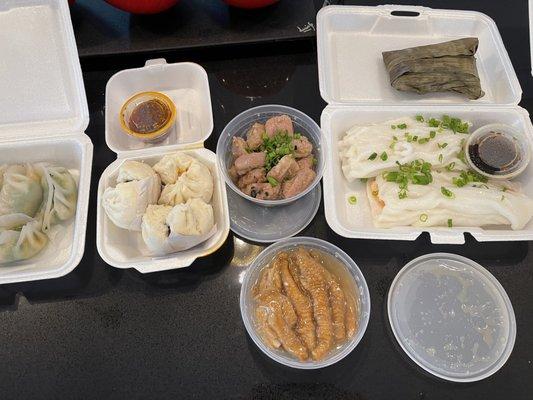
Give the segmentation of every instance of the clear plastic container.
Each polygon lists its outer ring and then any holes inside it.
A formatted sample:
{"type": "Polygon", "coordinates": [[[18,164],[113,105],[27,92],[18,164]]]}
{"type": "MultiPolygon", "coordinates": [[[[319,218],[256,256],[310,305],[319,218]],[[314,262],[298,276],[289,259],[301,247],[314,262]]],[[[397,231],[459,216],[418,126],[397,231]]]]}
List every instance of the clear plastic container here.
{"type": "Polygon", "coordinates": [[[358,345],[366,330],[370,315],[370,297],[367,284],[361,271],[353,260],[339,248],[325,241],[309,237],[295,237],[274,244],[266,248],[254,261],[247,270],[241,287],[240,298],[240,310],[247,332],[258,347],[268,356],[274,360],[286,366],[301,369],[318,369],[334,364],[345,357],[358,345]],[[356,301],[359,301],[359,316],[357,333],[339,348],[331,351],[326,358],[320,361],[298,361],[283,350],[274,350],[265,345],[256,331],[252,314],[255,304],[252,295],[252,289],[258,278],[261,271],[274,257],[279,252],[293,248],[303,246],[321,251],[334,257],[344,265],[348,273],[352,278],[357,291],[356,301]]]}
{"type": "Polygon", "coordinates": [[[398,274],[391,285],[388,296],[388,316],[393,333],[401,347],[413,361],[426,371],[443,379],[459,382],[469,382],[481,380],[493,374],[503,366],[509,357],[514,346],[516,334],[516,324],[514,312],[510,301],[504,289],[494,276],[480,265],[471,260],[461,256],[444,253],[434,253],[417,258],[408,263],[398,274]]]}
{"type": "Polygon", "coordinates": [[[310,117],[300,111],[293,108],[281,105],[264,105],[249,109],[236,116],[226,125],[219,138],[216,151],[218,165],[225,179],[227,185],[236,193],[250,201],[263,206],[282,206],[296,201],[301,198],[314,189],[321,179],[323,173],[325,162],[325,153],[324,142],[320,128],[310,117]],[[313,153],[317,161],[315,170],[316,176],[313,182],[302,192],[297,195],[287,199],[273,200],[267,200],[257,199],[247,195],[240,190],[234,183],[229,175],[228,170],[231,166],[232,158],[231,150],[232,144],[232,140],[233,136],[246,137],[247,130],[256,122],[264,123],[269,118],[284,114],[289,115],[293,122],[295,132],[300,133],[308,138],[313,145],[313,153]]]}
{"type": "MultiPolygon", "coordinates": [[[[498,123],[483,126],[474,131],[468,138],[464,146],[466,160],[470,167],[477,172],[482,175],[492,179],[511,179],[516,177],[526,170],[531,158],[531,152],[529,142],[523,133],[518,129],[509,125],[498,123]],[[509,168],[504,171],[499,171],[492,173],[488,173],[479,168],[472,159],[472,156],[469,150],[472,145],[476,143],[480,143],[488,137],[495,134],[500,135],[510,144],[514,147],[515,154],[519,157],[509,168]]],[[[497,151],[502,153],[501,148],[497,151]]]]}

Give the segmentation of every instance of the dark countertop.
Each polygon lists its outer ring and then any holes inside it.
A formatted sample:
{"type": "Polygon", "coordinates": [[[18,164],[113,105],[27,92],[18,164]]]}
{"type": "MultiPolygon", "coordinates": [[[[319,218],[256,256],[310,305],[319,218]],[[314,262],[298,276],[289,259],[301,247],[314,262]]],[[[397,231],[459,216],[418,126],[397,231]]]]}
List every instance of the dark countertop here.
{"type": "Polygon", "coordinates": [[[285,0],[261,10],[241,10],[227,6],[222,0],[181,0],[167,12],[155,15],[133,15],[113,7],[102,0],[77,0],[71,11],[80,57],[91,57],[114,54],[158,52],[184,48],[218,46],[239,43],[256,43],[305,38],[314,36],[315,30],[309,23],[313,24],[316,11],[314,0],[285,0]]]}
{"type": "MultiPolygon", "coordinates": [[[[224,246],[215,254],[199,260],[186,269],[143,275],[134,270],[119,270],[106,265],[97,254],[95,242],[96,194],[99,175],[116,158],[104,142],[104,90],[108,78],[120,69],[144,65],[144,56],[92,58],[82,60],[91,121],[87,133],[94,142],[94,161],[86,249],[82,263],[68,276],[53,280],[0,286],[0,358],[4,366],[0,374],[1,399],[95,398],[128,398],[335,399],[530,399],[533,392],[533,299],[533,245],[528,242],[478,243],[469,236],[465,245],[431,245],[427,234],[412,242],[352,240],[339,237],[326,225],[322,205],[312,224],[299,235],[319,237],[338,245],[357,262],[369,285],[372,307],[369,326],[359,346],[344,360],[323,370],[299,371],[280,366],[264,356],[247,335],[239,311],[239,275],[262,248],[230,236],[224,246]],[[517,319],[517,340],[511,357],[500,371],[483,381],[469,384],[444,382],[426,374],[403,354],[389,331],[385,302],[387,291],[394,277],[404,264],[417,256],[438,251],[458,253],[481,263],[500,281],[511,299],[517,319]]],[[[222,128],[236,114],[255,105],[270,103],[288,104],[305,112],[317,121],[325,104],[319,96],[314,39],[306,39],[294,42],[232,47],[228,49],[166,52],[167,62],[191,60],[202,64],[209,74],[215,126],[214,132],[205,145],[213,151],[222,128]]],[[[496,19],[524,91],[522,106],[533,111],[533,88],[530,74],[526,1],[512,3],[479,1],[470,1],[465,7],[483,10],[496,19]]],[[[459,7],[459,1],[435,1],[433,7],[459,7]]]]}

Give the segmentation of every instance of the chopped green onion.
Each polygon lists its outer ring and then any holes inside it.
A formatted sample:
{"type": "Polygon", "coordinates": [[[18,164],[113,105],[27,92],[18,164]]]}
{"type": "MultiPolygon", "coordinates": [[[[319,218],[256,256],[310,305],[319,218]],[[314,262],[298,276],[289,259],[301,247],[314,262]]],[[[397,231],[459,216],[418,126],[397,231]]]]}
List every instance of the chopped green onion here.
{"type": "Polygon", "coordinates": [[[419,144],[423,144],[428,143],[430,139],[428,138],[420,138],[418,141],[419,144]]]}
{"type": "Polygon", "coordinates": [[[442,149],[448,146],[448,142],[447,144],[446,142],[441,144],[439,142],[438,146],[441,150],[442,149]]]}
{"type": "Polygon", "coordinates": [[[268,176],[270,177],[267,177],[268,182],[274,187],[275,187],[280,184],[279,183],[275,178],[268,176]]]}
{"type": "Polygon", "coordinates": [[[446,168],[448,171],[452,171],[454,168],[456,164],[455,162],[452,162],[446,166],[446,168]]]}
{"type": "Polygon", "coordinates": [[[424,122],[424,119],[422,115],[416,115],[415,119],[419,122],[424,122]]]}
{"type": "Polygon", "coordinates": [[[428,126],[433,127],[439,127],[441,123],[440,121],[434,118],[431,118],[428,122],[428,126]]]}
{"type": "Polygon", "coordinates": [[[395,125],[391,125],[391,129],[394,129],[392,130],[396,129],[396,126],[395,125]]]}
{"type": "Polygon", "coordinates": [[[446,197],[450,198],[454,198],[455,196],[453,192],[446,188],[447,187],[442,186],[441,189],[441,193],[446,197]]]}
{"type": "Polygon", "coordinates": [[[425,214],[421,214],[419,218],[421,222],[426,222],[428,219],[428,215],[424,213],[425,214]]]}
{"type": "Polygon", "coordinates": [[[451,228],[453,227],[453,221],[452,219],[448,219],[447,222],[448,227],[451,228]]]}
{"type": "Polygon", "coordinates": [[[503,192],[505,192],[509,190],[508,188],[504,186],[502,189],[503,192]]]}
{"type": "Polygon", "coordinates": [[[375,160],[377,156],[377,154],[378,153],[374,152],[368,157],[368,160],[375,160]]]}
{"type": "Polygon", "coordinates": [[[393,139],[394,141],[398,141],[398,137],[394,135],[393,134],[393,139]]]}
{"type": "Polygon", "coordinates": [[[400,124],[399,125],[398,123],[397,128],[402,129],[407,129],[407,125],[404,123],[400,124]]]}
{"type": "Polygon", "coordinates": [[[441,154],[440,153],[438,159],[439,163],[442,163],[443,161],[443,155],[441,154]]]}
{"type": "Polygon", "coordinates": [[[354,205],[357,203],[357,199],[355,195],[353,195],[348,198],[348,200],[349,204],[354,205]]]}
{"type": "Polygon", "coordinates": [[[459,177],[456,177],[452,179],[453,183],[458,187],[462,187],[470,183],[479,182],[485,183],[489,179],[473,171],[467,170],[469,171],[461,171],[459,177]]]}
{"type": "Polygon", "coordinates": [[[399,192],[398,197],[399,195],[399,199],[402,199],[407,198],[407,193],[406,189],[401,189],[399,192]]]}
{"type": "Polygon", "coordinates": [[[413,141],[417,141],[418,139],[418,135],[414,135],[413,137],[413,141]]]}
{"type": "Polygon", "coordinates": [[[430,131],[430,137],[431,139],[435,138],[436,134],[436,131],[430,131]]]}
{"type": "Polygon", "coordinates": [[[302,138],[301,137],[301,134],[299,133],[294,133],[293,138],[298,139],[302,138]]]}
{"type": "Polygon", "coordinates": [[[383,161],[387,161],[388,157],[387,153],[384,150],[380,156],[381,160],[383,161]]]}

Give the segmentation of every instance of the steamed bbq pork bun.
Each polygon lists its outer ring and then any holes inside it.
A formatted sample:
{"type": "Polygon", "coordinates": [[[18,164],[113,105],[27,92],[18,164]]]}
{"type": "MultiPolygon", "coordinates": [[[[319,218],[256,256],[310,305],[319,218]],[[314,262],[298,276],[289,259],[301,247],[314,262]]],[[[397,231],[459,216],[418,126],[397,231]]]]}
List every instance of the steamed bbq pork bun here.
{"type": "Polygon", "coordinates": [[[156,203],[160,194],[161,184],[159,176],[149,165],[134,161],[126,161],[120,166],[116,188],[106,188],[102,200],[104,209],[107,215],[115,225],[121,228],[136,231],[141,231],[142,217],[146,210],[148,205],[156,203]]]}
{"type": "Polygon", "coordinates": [[[213,178],[208,167],[196,159],[180,152],[163,157],[162,160],[153,167],[161,176],[163,183],[167,182],[161,193],[158,204],[174,206],[174,205],[186,202],[190,199],[195,198],[201,198],[204,202],[209,203],[213,194],[213,178]]]}
{"type": "Polygon", "coordinates": [[[153,255],[162,255],[174,252],[186,250],[193,247],[206,240],[213,235],[216,230],[212,205],[205,203],[202,199],[193,198],[182,204],[179,204],[173,207],[164,205],[150,205],[147,209],[142,221],[142,236],[145,243],[150,251],[153,255]]]}

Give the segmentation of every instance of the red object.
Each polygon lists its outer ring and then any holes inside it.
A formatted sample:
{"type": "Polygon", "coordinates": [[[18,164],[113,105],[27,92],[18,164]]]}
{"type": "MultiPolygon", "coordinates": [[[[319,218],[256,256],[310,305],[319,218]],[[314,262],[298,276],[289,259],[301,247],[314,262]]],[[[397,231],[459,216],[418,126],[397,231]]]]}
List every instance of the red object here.
{"type": "Polygon", "coordinates": [[[176,4],[180,0],[104,0],[113,6],[122,10],[128,12],[135,14],[155,14],[166,10],[170,8],[176,4]]]}
{"type": "Polygon", "coordinates": [[[273,4],[279,1],[280,0],[224,0],[225,3],[231,6],[240,8],[249,9],[253,9],[265,7],[273,4]]]}

